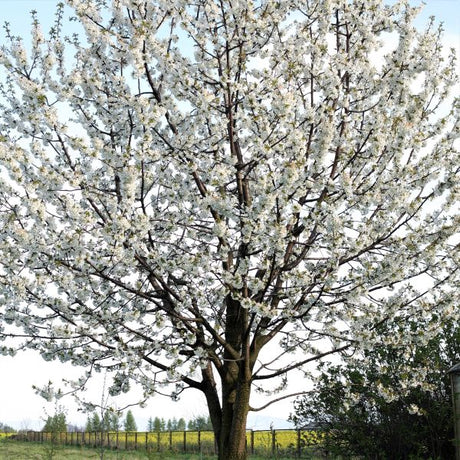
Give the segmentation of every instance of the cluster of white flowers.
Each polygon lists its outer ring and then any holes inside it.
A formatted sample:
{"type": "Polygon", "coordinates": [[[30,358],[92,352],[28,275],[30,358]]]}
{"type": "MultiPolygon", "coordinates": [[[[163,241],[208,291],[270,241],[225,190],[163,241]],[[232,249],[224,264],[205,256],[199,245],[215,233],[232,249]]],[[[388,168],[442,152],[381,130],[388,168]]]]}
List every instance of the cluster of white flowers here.
{"type": "MultiPolygon", "coordinates": [[[[454,62],[441,58],[440,37],[434,27],[418,33],[411,23],[415,11],[403,1],[386,7],[378,0],[355,4],[336,0],[320,2],[252,2],[245,0],[194,3],[183,0],[92,2],[88,0],[68,0],[84,30],[84,40],[72,42],[76,53],[63,64],[62,38],[57,31],[49,39],[34,25],[34,45],[29,53],[19,39],[0,51],[0,65],[9,78],[0,85],[0,165],[3,183],[0,195],[0,322],[16,323],[38,338],[45,324],[46,339],[27,342],[43,350],[44,356],[86,365],[106,360],[123,368],[112,392],[124,391],[129,368],[149,392],[150,380],[139,371],[142,361],[148,362],[157,383],[162,372],[166,381],[183,380],[212,361],[220,370],[227,353],[235,363],[246,358],[245,343],[255,364],[261,346],[280,330],[287,334],[286,350],[299,349],[312,358],[322,352],[310,344],[322,338],[332,349],[354,344],[365,349],[376,343],[398,344],[423,340],[416,333],[379,338],[377,325],[386,321],[398,322],[420,314],[428,338],[444,320],[457,314],[450,290],[458,281],[458,139],[457,112],[438,118],[435,111],[455,81],[454,62]],[[398,34],[397,48],[385,52],[380,39],[388,31],[398,34]],[[227,343],[232,318],[237,318],[242,339],[227,343]],[[414,285],[429,278],[429,285],[416,289],[414,285]],[[381,65],[371,62],[380,53],[381,65]]],[[[395,396],[382,386],[381,395],[390,401],[395,396]]],[[[5,328],[0,338],[15,334],[5,328]]]]}

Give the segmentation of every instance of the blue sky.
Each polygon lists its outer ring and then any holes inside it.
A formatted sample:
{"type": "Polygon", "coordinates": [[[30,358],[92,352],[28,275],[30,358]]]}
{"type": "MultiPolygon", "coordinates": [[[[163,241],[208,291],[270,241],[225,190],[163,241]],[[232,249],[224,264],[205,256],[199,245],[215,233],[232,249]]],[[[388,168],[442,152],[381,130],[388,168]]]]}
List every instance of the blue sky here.
{"type": "MultiPolygon", "coordinates": [[[[0,422],[13,424],[17,428],[41,428],[44,403],[32,390],[32,385],[44,386],[53,375],[56,380],[61,376],[68,376],[72,374],[76,377],[77,373],[67,365],[59,363],[46,363],[30,351],[14,358],[0,357],[0,422]]],[[[44,32],[48,31],[53,23],[57,0],[0,0],[0,23],[9,22],[12,34],[22,36],[28,41],[31,22],[30,11],[36,10],[44,32]]],[[[204,402],[196,392],[186,395],[183,403],[174,404],[167,398],[155,398],[146,410],[133,410],[138,421],[139,430],[145,429],[146,420],[149,416],[182,417],[189,419],[206,413],[204,402]]],[[[416,22],[421,26],[427,22],[429,16],[434,15],[440,21],[444,22],[446,41],[450,46],[455,46],[460,50],[460,0],[426,0],[426,7],[416,22]]],[[[271,412],[265,412],[251,422],[255,428],[260,428],[274,420],[276,427],[281,427],[281,421],[276,417],[286,418],[291,410],[290,404],[272,406],[271,412]]],[[[68,400],[64,402],[70,409],[68,419],[75,423],[84,424],[85,416],[77,413],[68,400]]],[[[3,41],[3,31],[0,31],[0,45],[3,41]]]]}
{"type": "MultiPolygon", "coordinates": [[[[13,32],[17,35],[27,36],[31,22],[29,12],[33,10],[37,11],[41,22],[45,31],[52,25],[55,11],[58,0],[0,0],[0,23],[7,21],[11,24],[13,32]]],[[[460,0],[425,0],[425,7],[417,22],[420,24],[426,23],[428,17],[433,15],[443,22],[447,33],[452,34],[457,34],[460,44],[460,0]]],[[[419,1],[413,1],[414,4],[419,4],[419,1]]]]}

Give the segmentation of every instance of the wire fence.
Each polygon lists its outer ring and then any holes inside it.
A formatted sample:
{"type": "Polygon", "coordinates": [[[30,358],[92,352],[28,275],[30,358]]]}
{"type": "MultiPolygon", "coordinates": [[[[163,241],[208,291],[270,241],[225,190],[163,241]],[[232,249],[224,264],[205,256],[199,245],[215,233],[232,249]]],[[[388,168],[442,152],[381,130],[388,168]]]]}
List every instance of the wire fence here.
{"type": "MultiPolygon", "coordinates": [[[[200,453],[210,455],[217,453],[217,447],[213,431],[173,431],[151,432],[68,432],[53,433],[47,432],[28,431],[15,434],[14,439],[33,442],[75,446],[85,446],[105,449],[124,450],[144,450],[150,452],[190,453],[200,453]]],[[[247,449],[249,454],[271,457],[282,456],[292,458],[300,458],[311,455],[317,451],[320,446],[322,438],[321,433],[313,430],[248,430],[246,434],[247,449]]]]}

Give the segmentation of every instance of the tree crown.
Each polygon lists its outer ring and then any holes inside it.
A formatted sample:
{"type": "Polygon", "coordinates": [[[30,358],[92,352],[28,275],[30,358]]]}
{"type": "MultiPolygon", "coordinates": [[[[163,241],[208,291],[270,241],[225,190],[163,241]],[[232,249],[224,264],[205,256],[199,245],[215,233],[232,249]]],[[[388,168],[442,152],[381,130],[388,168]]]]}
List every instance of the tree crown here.
{"type": "MultiPolygon", "coordinates": [[[[454,57],[443,57],[439,30],[432,23],[421,33],[411,24],[416,11],[403,1],[389,6],[378,0],[349,2],[249,1],[103,1],[67,0],[84,32],[83,37],[63,37],[63,10],[59,9],[55,26],[46,38],[35,20],[31,48],[9,33],[9,45],[1,49],[0,62],[6,76],[0,87],[1,238],[0,243],[0,338],[7,340],[2,352],[13,352],[12,338],[26,336],[26,345],[39,349],[45,359],[58,359],[97,370],[105,368],[115,371],[111,395],[129,391],[131,379],[143,386],[147,398],[166,383],[175,383],[174,397],[188,386],[204,391],[210,404],[216,404],[214,372],[221,378],[223,397],[233,402],[238,384],[250,382],[265,391],[268,381],[279,377],[283,388],[287,373],[326,356],[386,344],[426,342],[447,318],[458,318],[453,290],[458,286],[458,149],[458,101],[441,114],[437,111],[455,82],[454,57]],[[414,317],[420,318],[417,327],[402,334],[383,335],[381,325],[403,323],[414,317]],[[277,361],[264,347],[279,338],[277,361]],[[390,34],[396,44],[389,52],[381,43],[390,34]]],[[[86,376],[74,386],[83,387],[86,376]]]]}

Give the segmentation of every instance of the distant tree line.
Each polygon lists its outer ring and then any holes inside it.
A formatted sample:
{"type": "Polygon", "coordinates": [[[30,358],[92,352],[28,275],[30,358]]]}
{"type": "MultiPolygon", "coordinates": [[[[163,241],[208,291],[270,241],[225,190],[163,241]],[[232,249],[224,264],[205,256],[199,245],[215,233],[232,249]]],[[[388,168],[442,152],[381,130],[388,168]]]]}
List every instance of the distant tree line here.
{"type": "Polygon", "coordinates": [[[129,409],[123,422],[121,419],[119,413],[110,410],[106,410],[101,417],[100,413],[95,412],[89,415],[85,427],[86,432],[118,431],[122,428],[126,432],[137,431],[137,425],[131,410],[129,409]]]}
{"type": "MultiPolygon", "coordinates": [[[[95,412],[88,415],[84,430],[87,432],[109,432],[120,431],[133,432],[138,430],[136,422],[131,410],[128,411],[124,420],[121,419],[120,414],[115,411],[107,410],[102,414],[95,412]]],[[[147,432],[183,431],[187,430],[192,431],[212,431],[212,424],[209,416],[197,416],[188,422],[183,418],[178,418],[167,419],[156,417],[148,419],[147,428],[147,432]]],[[[55,432],[76,431],[80,430],[76,426],[67,424],[65,412],[61,410],[52,416],[48,416],[42,429],[43,432],[55,432]]],[[[6,425],[0,423],[0,432],[12,432],[16,430],[6,425]]]]}
{"type": "Polygon", "coordinates": [[[213,430],[212,425],[210,417],[200,416],[198,416],[188,422],[187,426],[188,430],[200,431],[209,430],[213,430]]]}
{"type": "Polygon", "coordinates": [[[193,419],[186,422],[184,418],[180,418],[178,419],[174,418],[165,420],[164,418],[155,417],[155,418],[150,417],[148,421],[147,427],[147,431],[152,432],[175,431],[183,431],[187,430],[194,431],[201,431],[212,430],[212,426],[211,422],[210,417],[198,416],[193,419]]]}
{"type": "Polygon", "coordinates": [[[6,424],[0,422],[0,432],[3,433],[11,433],[16,432],[16,430],[10,426],[6,424]]]}

